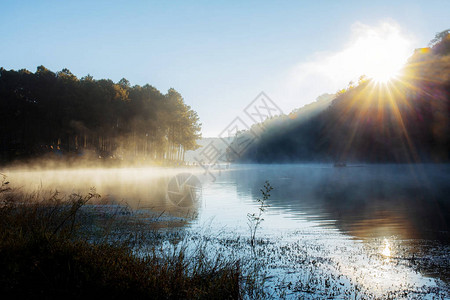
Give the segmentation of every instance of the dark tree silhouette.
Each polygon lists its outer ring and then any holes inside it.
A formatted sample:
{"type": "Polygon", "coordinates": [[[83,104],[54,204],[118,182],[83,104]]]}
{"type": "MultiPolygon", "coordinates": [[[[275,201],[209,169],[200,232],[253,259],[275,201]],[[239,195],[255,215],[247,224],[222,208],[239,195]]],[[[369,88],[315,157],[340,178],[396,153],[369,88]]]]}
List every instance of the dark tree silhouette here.
{"type": "Polygon", "coordinates": [[[142,159],[154,161],[170,160],[177,161],[183,160],[184,152],[198,147],[195,141],[200,137],[200,125],[197,113],[184,103],[182,96],[172,88],[165,95],[150,85],[138,86],[131,86],[129,81],[123,77],[117,84],[107,79],[96,80],[89,75],[79,79],[67,69],[55,73],[40,65],[34,74],[24,69],[17,71],[0,68],[0,160],[6,161],[43,155],[51,153],[56,156],[85,155],[89,153],[98,158],[142,159]]]}

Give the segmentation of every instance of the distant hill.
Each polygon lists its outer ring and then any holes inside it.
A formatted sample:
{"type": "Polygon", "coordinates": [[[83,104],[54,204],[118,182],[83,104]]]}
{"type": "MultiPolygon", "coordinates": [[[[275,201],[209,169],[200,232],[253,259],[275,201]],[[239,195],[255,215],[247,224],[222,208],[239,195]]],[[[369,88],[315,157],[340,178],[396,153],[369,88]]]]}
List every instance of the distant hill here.
{"type": "MultiPolygon", "coordinates": [[[[447,162],[450,158],[450,35],[448,31],[440,34],[439,39],[435,40],[432,47],[417,49],[404,67],[402,76],[384,84],[362,78],[358,84],[340,92],[336,97],[327,95],[312,104],[294,111],[290,114],[270,119],[253,127],[260,130],[259,136],[248,148],[231,158],[235,161],[246,162],[264,162],[320,161],[335,162],[339,161],[390,162],[447,162]]],[[[239,149],[238,136],[231,148],[239,149]]],[[[241,138],[252,134],[248,131],[241,134],[241,138]]]]}
{"type": "MultiPolygon", "coordinates": [[[[335,94],[324,94],[316,98],[316,101],[294,110],[288,115],[277,116],[267,119],[263,123],[255,124],[249,130],[240,132],[240,134],[234,138],[228,150],[228,159],[231,161],[251,161],[259,158],[259,154],[271,149],[266,146],[267,141],[273,140],[277,137],[289,136],[292,129],[307,124],[324,111],[331,105],[336,96],[335,94]]],[[[263,155],[268,157],[268,155],[264,154],[263,155]]]]}

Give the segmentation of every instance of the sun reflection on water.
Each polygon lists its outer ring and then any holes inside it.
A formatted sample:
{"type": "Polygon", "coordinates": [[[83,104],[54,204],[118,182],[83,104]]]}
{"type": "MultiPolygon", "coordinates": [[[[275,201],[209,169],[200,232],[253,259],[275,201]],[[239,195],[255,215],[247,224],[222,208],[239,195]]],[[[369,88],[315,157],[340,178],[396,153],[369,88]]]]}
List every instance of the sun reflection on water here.
{"type": "Polygon", "coordinates": [[[391,253],[389,241],[385,238],[384,241],[384,247],[381,253],[384,256],[388,258],[391,256],[391,253]]]}

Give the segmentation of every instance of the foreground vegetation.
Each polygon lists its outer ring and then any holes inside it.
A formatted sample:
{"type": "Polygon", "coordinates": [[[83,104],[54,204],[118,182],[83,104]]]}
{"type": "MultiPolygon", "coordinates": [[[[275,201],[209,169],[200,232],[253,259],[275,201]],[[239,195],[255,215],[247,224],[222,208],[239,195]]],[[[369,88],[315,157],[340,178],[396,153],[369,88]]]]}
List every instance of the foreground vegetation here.
{"type": "Polygon", "coordinates": [[[107,225],[108,230],[100,230],[96,223],[105,224],[105,219],[99,220],[82,210],[86,203],[98,197],[94,192],[84,197],[73,195],[67,198],[60,197],[56,192],[49,196],[42,194],[25,195],[7,188],[7,183],[4,179],[0,191],[0,288],[2,296],[13,297],[75,298],[99,296],[113,298],[130,297],[134,299],[144,298],[159,299],[235,299],[244,297],[244,280],[239,261],[232,261],[224,258],[208,259],[200,251],[193,255],[188,254],[185,248],[165,255],[158,251],[156,244],[144,254],[136,252],[132,245],[136,245],[139,235],[137,231],[125,234],[107,225]]]}

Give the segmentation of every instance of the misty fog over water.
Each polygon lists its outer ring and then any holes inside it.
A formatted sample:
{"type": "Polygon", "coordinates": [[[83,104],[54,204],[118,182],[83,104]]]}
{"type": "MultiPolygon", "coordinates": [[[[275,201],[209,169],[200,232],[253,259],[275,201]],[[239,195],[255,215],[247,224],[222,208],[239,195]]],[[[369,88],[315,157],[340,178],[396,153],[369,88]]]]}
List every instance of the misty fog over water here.
{"type": "Polygon", "coordinates": [[[211,217],[217,224],[230,225],[245,222],[245,215],[256,205],[255,199],[261,196],[260,190],[267,179],[274,188],[268,201],[271,206],[268,212],[269,217],[264,227],[277,228],[277,223],[271,223],[271,216],[292,220],[305,220],[321,226],[333,227],[356,238],[365,238],[391,236],[407,239],[436,239],[449,242],[450,198],[450,165],[435,165],[431,164],[415,165],[351,165],[344,168],[337,168],[327,164],[233,165],[228,169],[215,174],[216,181],[199,169],[167,169],[161,168],[83,169],[35,171],[13,170],[6,173],[12,185],[26,191],[52,188],[64,193],[80,192],[85,193],[91,187],[95,187],[98,193],[117,202],[127,203],[133,208],[144,208],[159,211],[166,210],[176,213],[187,209],[177,207],[166,198],[168,181],[175,175],[181,173],[193,173],[202,183],[202,189],[198,203],[192,207],[198,214],[197,222],[207,221],[211,217]]]}

